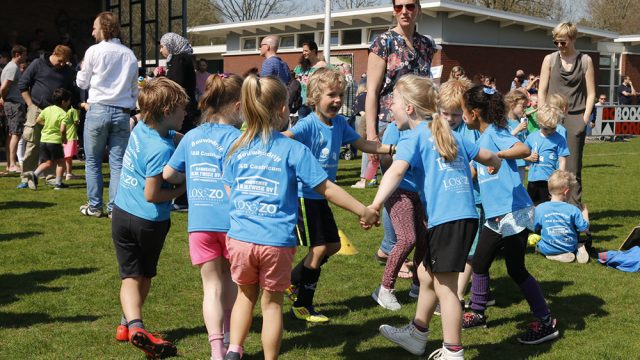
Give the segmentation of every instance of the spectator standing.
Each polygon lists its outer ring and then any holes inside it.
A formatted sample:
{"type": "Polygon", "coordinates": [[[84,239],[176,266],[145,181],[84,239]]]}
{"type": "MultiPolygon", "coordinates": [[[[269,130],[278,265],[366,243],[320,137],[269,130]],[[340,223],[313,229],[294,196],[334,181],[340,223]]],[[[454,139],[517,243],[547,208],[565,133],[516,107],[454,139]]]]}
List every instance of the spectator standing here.
{"type": "Polygon", "coordinates": [[[203,93],[204,95],[207,79],[212,74],[208,72],[208,65],[205,59],[202,58],[198,60],[196,75],[196,93],[197,101],[203,93]]]}
{"type": "Polygon", "coordinates": [[[265,58],[261,68],[260,75],[261,77],[272,76],[278,77],[286,86],[291,81],[289,66],[281,58],[276,55],[279,47],[279,38],[273,35],[269,35],[262,39],[260,46],[260,56],[265,58]]]}
{"type": "Polygon", "coordinates": [[[512,82],[510,88],[511,90],[521,88],[526,88],[528,84],[528,80],[526,78],[524,70],[518,69],[512,82]]]}
{"type": "Polygon", "coordinates": [[[632,97],[636,96],[637,94],[632,84],[630,76],[625,75],[623,78],[623,83],[619,86],[617,91],[618,97],[618,101],[620,105],[632,105],[633,101],[632,97]]]}
{"type": "Polygon", "coordinates": [[[298,110],[298,118],[301,119],[308,115],[313,111],[310,107],[306,105],[307,101],[307,86],[310,77],[317,69],[328,66],[327,64],[322,58],[318,57],[318,45],[313,41],[303,43],[302,48],[302,55],[299,61],[299,65],[295,67],[294,71],[296,79],[301,83],[301,89],[302,105],[298,110]]]}
{"type": "Polygon", "coordinates": [[[595,72],[592,60],[587,54],[583,54],[576,50],[575,43],[577,36],[577,27],[569,22],[558,24],[552,31],[553,43],[559,50],[544,57],[542,65],[538,95],[539,107],[543,106],[551,95],[558,93],[563,94],[568,97],[568,113],[563,123],[567,131],[566,138],[570,154],[567,160],[566,170],[574,173],[578,182],[577,186],[573,188],[569,202],[581,208],[582,182],[581,172],[582,168],[582,158],[586,134],[585,129],[594,106],[596,94],[595,72]]]}
{"type": "Polygon", "coordinates": [[[21,73],[19,66],[27,60],[27,50],[24,46],[16,45],[11,49],[12,59],[3,69],[0,78],[0,93],[4,107],[4,111],[8,121],[7,140],[5,144],[7,152],[7,172],[20,172],[17,162],[17,153],[18,143],[23,131],[24,126],[26,119],[26,109],[24,100],[21,96],[18,87],[18,83],[20,79],[21,73]]]}
{"type": "Polygon", "coordinates": [[[42,125],[35,123],[42,110],[51,105],[50,98],[56,88],[62,88],[72,92],[72,104],[76,102],[73,94],[78,92],[74,84],[76,73],[74,69],[67,64],[71,57],[71,51],[67,46],[57,45],[50,56],[36,59],[29,65],[20,78],[18,87],[27,108],[26,120],[22,137],[26,143],[22,169],[22,181],[17,188],[27,188],[27,179],[26,172],[35,170],[38,165],[39,155],[39,148],[42,125]]]}
{"type": "Polygon", "coordinates": [[[348,118],[349,118],[349,123],[354,127],[355,118],[352,119],[353,109],[355,101],[355,95],[357,89],[353,77],[351,64],[345,63],[342,67],[342,73],[345,79],[345,89],[344,93],[343,104],[340,113],[348,118]]]}
{"type": "Polygon", "coordinates": [[[89,107],[86,116],[84,128],[84,141],[85,163],[88,203],[79,207],[82,215],[100,217],[103,211],[103,185],[102,162],[105,145],[109,146],[109,162],[110,172],[109,201],[107,205],[107,214],[111,216],[117,189],[119,184],[123,158],[128,142],[130,133],[129,122],[130,112],[135,106],[138,93],[138,70],[137,59],[131,50],[122,44],[119,38],[120,28],[116,15],[110,12],[102,12],[94,19],[92,35],[97,42],[86,51],[81,70],[78,74],[77,85],[83,89],[89,89],[88,103],[89,107]]]}

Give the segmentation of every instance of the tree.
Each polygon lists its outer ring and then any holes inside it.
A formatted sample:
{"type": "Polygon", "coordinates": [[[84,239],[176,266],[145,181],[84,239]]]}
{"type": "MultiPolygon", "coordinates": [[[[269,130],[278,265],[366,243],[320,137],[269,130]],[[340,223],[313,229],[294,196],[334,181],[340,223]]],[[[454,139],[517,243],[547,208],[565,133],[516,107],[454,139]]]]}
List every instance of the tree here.
{"type": "Polygon", "coordinates": [[[332,10],[345,9],[354,9],[359,8],[370,7],[381,4],[381,0],[332,0],[332,10]]]}
{"type": "Polygon", "coordinates": [[[276,15],[284,15],[290,13],[295,7],[291,0],[215,0],[212,5],[218,13],[228,22],[236,22],[241,21],[261,19],[276,15]]]}
{"type": "Polygon", "coordinates": [[[640,32],[640,3],[636,0],[588,0],[588,6],[591,10],[591,18],[582,22],[586,25],[609,31],[618,32],[624,35],[632,34],[636,34],[640,32]]]}
{"type": "Polygon", "coordinates": [[[559,0],[458,0],[459,2],[487,7],[493,9],[512,12],[532,16],[558,20],[564,16],[563,5],[559,0]]]}

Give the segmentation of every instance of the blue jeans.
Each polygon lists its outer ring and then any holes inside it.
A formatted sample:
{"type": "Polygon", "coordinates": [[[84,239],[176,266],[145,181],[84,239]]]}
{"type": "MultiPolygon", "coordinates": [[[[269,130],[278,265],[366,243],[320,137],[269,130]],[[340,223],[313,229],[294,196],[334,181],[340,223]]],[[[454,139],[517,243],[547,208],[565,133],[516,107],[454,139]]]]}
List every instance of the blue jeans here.
{"type": "Polygon", "coordinates": [[[85,162],[88,203],[93,209],[103,209],[103,184],[102,163],[105,146],[109,147],[109,163],[110,171],[109,194],[109,202],[107,206],[107,211],[111,211],[119,183],[123,157],[128,143],[130,132],[129,121],[130,113],[121,108],[102,104],[91,104],[86,116],[84,131],[84,140],[85,162]]]}
{"type": "Polygon", "coordinates": [[[390,254],[397,241],[396,233],[392,225],[390,217],[385,207],[382,208],[382,214],[381,218],[384,231],[384,236],[382,241],[380,245],[380,250],[388,255],[390,254]]]}

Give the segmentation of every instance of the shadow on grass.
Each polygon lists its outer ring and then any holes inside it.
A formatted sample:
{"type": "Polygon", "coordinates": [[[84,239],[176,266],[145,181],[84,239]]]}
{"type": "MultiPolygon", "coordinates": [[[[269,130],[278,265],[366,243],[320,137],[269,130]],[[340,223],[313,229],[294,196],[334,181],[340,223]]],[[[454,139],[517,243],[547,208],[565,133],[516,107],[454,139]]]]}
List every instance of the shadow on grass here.
{"type": "MultiPolygon", "coordinates": [[[[614,210],[594,211],[589,214],[590,219],[607,218],[616,218],[620,217],[625,218],[629,217],[632,218],[636,218],[640,217],[640,210],[635,210],[637,209],[632,210],[614,210]]],[[[639,224],[629,224],[629,232],[632,227],[639,224]]]]}
{"type": "MultiPolygon", "coordinates": [[[[27,295],[40,292],[59,292],[67,289],[63,287],[51,287],[45,286],[45,284],[65,276],[74,276],[85,275],[97,271],[97,268],[73,268],[69,269],[49,270],[36,271],[20,274],[4,274],[0,275],[0,305],[6,305],[19,300],[19,296],[23,295],[27,295]]],[[[0,327],[3,327],[4,322],[0,322],[0,327]]]]}
{"type": "Polygon", "coordinates": [[[5,201],[0,203],[0,210],[19,209],[19,208],[28,209],[42,209],[54,206],[57,204],[51,202],[29,201],[5,201]]]}
{"type": "Polygon", "coordinates": [[[80,315],[69,317],[52,317],[46,313],[10,313],[0,312],[0,328],[14,328],[29,327],[33,325],[39,324],[62,323],[60,322],[69,323],[91,322],[100,318],[98,316],[80,315]]]}
{"type": "Polygon", "coordinates": [[[22,239],[26,239],[43,234],[43,232],[29,231],[25,232],[21,232],[4,234],[0,234],[0,242],[10,241],[15,240],[22,239]]]}
{"type": "MultiPolygon", "coordinates": [[[[499,278],[490,280],[490,285],[496,297],[496,303],[494,307],[499,308],[506,308],[525,300],[519,287],[507,275],[499,278]]],[[[574,282],[560,281],[543,281],[539,283],[542,289],[544,296],[548,299],[553,297],[562,291],[565,287],[574,285],[574,282]]]]}
{"type": "Polygon", "coordinates": [[[196,326],[198,327],[186,328],[184,327],[170,330],[165,333],[167,339],[173,341],[178,341],[187,337],[195,335],[201,335],[206,338],[207,330],[205,326],[196,326]]]}
{"type": "Polygon", "coordinates": [[[590,165],[585,165],[584,164],[583,169],[588,168],[615,168],[620,167],[620,166],[612,164],[592,164],[590,165]]]}

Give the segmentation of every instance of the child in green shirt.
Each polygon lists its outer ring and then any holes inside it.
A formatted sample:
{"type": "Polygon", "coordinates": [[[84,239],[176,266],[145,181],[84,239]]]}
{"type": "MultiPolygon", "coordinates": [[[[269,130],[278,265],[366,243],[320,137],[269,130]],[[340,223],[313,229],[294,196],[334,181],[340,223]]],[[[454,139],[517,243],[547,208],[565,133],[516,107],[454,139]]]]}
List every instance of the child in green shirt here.
{"type": "Polygon", "coordinates": [[[79,116],[78,112],[74,107],[70,107],[66,114],[69,122],[68,128],[67,126],[66,130],[66,134],[67,142],[63,144],[65,167],[65,180],[71,180],[77,177],[73,174],[73,170],[72,161],[74,156],[77,155],[78,149],[78,135],[77,131],[79,122],[79,116]]]}

